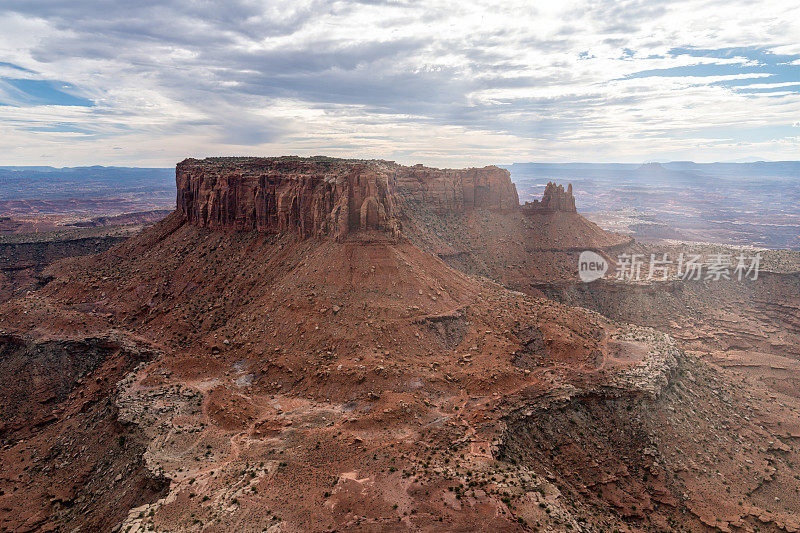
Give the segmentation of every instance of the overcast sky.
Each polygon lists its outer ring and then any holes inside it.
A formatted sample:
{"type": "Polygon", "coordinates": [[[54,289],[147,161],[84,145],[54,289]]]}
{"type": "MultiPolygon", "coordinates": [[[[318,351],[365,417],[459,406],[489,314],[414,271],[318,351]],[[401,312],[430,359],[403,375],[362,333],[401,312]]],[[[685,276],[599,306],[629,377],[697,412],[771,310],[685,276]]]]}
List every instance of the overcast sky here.
{"type": "Polygon", "coordinates": [[[0,0],[0,164],[171,166],[187,156],[289,154],[379,158],[452,167],[528,161],[598,161],[800,159],[800,3],[796,0],[583,1],[400,1],[139,0],[0,0]]]}

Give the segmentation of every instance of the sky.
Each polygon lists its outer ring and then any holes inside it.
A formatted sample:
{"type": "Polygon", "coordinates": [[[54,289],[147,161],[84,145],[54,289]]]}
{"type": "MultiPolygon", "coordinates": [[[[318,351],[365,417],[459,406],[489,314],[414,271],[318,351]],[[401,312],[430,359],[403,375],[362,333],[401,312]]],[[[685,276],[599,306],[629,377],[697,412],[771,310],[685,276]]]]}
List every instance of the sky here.
{"type": "Polygon", "coordinates": [[[401,163],[453,167],[520,162],[594,162],[800,160],[800,3],[795,0],[587,0],[537,1],[361,0],[357,1],[179,0],[0,0],[0,165],[78,165],[171,166],[184,158],[223,155],[323,155],[394,160],[401,163]]]}

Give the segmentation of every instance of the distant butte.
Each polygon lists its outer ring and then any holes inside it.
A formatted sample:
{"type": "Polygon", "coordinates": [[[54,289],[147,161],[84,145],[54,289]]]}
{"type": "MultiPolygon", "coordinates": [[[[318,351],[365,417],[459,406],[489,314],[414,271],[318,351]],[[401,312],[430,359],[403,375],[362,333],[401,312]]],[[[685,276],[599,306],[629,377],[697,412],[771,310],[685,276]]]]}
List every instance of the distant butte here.
{"type": "Polygon", "coordinates": [[[572,190],[572,184],[569,184],[565,192],[563,185],[558,185],[554,182],[548,182],[543,195],[542,200],[535,200],[532,202],[526,202],[524,206],[525,211],[531,213],[554,212],[567,212],[576,213],[577,211],[572,190]]]}

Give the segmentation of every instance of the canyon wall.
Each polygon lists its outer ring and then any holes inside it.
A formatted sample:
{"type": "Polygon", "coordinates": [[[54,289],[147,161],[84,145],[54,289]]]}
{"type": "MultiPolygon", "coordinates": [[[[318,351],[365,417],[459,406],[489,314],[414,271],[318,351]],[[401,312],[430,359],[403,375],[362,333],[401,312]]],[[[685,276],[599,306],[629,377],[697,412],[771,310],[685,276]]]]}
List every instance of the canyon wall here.
{"type": "Polygon", "coordinates": [[[270,232],[295,231],[303,235],[336,234],[347,233],[351,227],[363,227],[389,228],[393,219],[391,202],[385,177],[379,175],[363,163],[342,164],[334,161],[291,158],[215,158],[203,160],[188,159],[178,164],[176,171],[177,193],[177,209],[191,224],[217,229],[224,228],[270,232]]]}
{"type": "Polygon", "coordinates": [[[516,188],[507,170],[492,166],[456,170],[450,169],[435,169],[418,165],[411,167],[396,165],[395,171],[397,195],[406,202],[419,203],[437,212],[455,212],[475,208],[507,210],[519,208],[519,200],[516,188]]]}
{"type": "Polygon", "coordinates": [[[84,237],[56,239],[37,238],[36,233],[31,237],[25,237],[0,239],[0,303],[18,295],[37,288],[42,281],[39,276],[46,266],[59,259],[80,256],[102,252],[127,238],[123,235],[115,236],[84,237]]]}
{"type": "Polygon", "coordinates": [[[439,212],[460,211],[473,208],[514,209],[519,207],[517,192],[508,172],[496,167],[444,170],[428,168],[421,165],[406,167],[392,162],[373,160],[346,160],[318,157],[312,158],[281,157],[277,158],[212,158],[203,160],[187,159],[176,167],[177,209],[192,225],[218,229],[255,230],[272,233],[295,232],[303,236],[332,235],[338,238],[352,231],[377,230],[397,235],[403,205],[410,203],[427,207],[439,212]]]}

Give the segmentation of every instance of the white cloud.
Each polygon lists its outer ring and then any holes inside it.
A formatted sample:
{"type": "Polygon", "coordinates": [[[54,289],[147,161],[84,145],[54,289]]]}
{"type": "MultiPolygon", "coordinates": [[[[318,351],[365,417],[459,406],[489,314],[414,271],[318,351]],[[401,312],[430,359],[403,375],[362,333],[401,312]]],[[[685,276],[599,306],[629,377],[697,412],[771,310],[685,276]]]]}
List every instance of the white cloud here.
{"type": "MultiPolygon", "coordinates": [[[[538,159],[640,160],[671,153],[682,159],[702,159],[712,150],[729,149],[728,160],[750,150],[747,129],[794,122],[800,113],[800,99],[794,81],[771,81],[762,61],[748,54],[748,48],[800,55],[800,9],[795,2],[771,1],[754,10],[751,1],[573,1],[544,3],[434,0],[427,2],[232,1],[222,5],[175,0],[132,3],[66,2],[58,0],[8,0],[0,14],[0,60],[32,70],[25,74],[0,64],[0,77],[25,77],[67,81],[81,88],[96,107],[0,106],[0,151],[6,164],[36,163],[40,153],[57,153],[61,163],[172,164],[183,157],[230,153],[274,154],[287,153],[369,156],[452,166],[538,159]],[[732,48],[731,54],[698,54],[690,49],[717,49],[732,48]],[[81,131],[41,131],[55,122],[81,131]],[[763,92],[740,94],[743,86],[763,92]],[[632,77],[646,70],[657,75],[632,77]]],[[[797,142],[777,142],[757,148],[773,150],[764,157],[791,158],[797,142]]]]}

